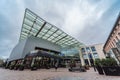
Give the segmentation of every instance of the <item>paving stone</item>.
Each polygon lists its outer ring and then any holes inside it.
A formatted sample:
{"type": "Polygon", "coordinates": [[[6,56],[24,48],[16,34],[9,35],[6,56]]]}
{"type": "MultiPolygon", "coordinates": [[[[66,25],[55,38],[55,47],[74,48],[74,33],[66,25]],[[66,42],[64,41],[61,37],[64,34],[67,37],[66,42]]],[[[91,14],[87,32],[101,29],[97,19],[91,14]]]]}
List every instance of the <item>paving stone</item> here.
{"type": "Polygon", "coordinates": [[[33,71],[26,69],[24,71],[20,71],[14,70],[4,69],[0,68],[0,80],[49,80],[60,77],[79,77],[84,80],[120,80],[120,76],[113,76],[99,75],[96,71],[95,73],[93,68],[89,68],[91,69],[86,71],[88,72],[69,72],[67,68],[58,68],[58,71],[55,71],[55,69],[39,69],[35,71],[33,71]]]}

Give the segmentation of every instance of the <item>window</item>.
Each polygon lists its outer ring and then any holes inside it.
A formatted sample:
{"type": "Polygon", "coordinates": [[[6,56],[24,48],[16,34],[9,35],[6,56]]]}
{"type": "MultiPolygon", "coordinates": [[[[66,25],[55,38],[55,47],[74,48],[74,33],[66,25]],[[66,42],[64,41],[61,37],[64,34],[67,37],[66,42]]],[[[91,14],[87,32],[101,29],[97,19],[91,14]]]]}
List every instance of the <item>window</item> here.
{"type": "Polygon", "coordinates": [[[120,37],[120,32],[118,34],[120,37]]]}
{"type": "Polygon", "coordinates": [[[89,59],[92,59],[92,55],[93,54],[89,53],[88,54],[89,59]]]}
{"type": "Polygon", "coordinates": [[[99,58],[99,57],[97,53],[93,53],[93,55],[95,59],[98,58],[99,58]]]}
{"type": "Polygon", "coordinates": [[[113,41],[112,43],[115,48],[115,45],[113,41]]]}
{"type": "Polygon", "coordinates": [[[85,48],[81,48],[82,53],[84,53],[85,52],[85,48]]]}
{"type": "Polygon", "coordinates": [[[89,52],[90,52],[90,48],[88,47],[86,47],[86,51],[89,52]]]}
{"type": "Polygon", "coordinates": [[[87,55],[85,54],[83,54],[83,58],[86,59],[87,59],[87,55]]]}
{"type": "Polygon", "coordinates": [[[116,36],[117,41],[119,41],[118,37],[116,36]]]}
{"type": "Polygon", "coordinates": [[[116,43],[115,38],[114,41],[113,39],[114,43],[116,43]]]}
{"type": "Polygon", "coordinates": [[[91,48],[92,51],[96,51],[95,47],[93,45],[91,48]]]}

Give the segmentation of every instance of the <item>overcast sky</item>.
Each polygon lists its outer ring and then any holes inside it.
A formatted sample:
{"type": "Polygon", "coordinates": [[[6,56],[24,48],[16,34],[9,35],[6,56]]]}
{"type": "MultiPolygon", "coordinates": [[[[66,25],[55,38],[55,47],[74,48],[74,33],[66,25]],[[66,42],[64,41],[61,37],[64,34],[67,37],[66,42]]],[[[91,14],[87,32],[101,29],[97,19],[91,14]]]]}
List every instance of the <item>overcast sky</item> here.
{"type": "Polygon", "coordinates": [[[65,32],[72,36],[81,42],[82,42],[87,45],[97,44],[100,43],[104,43],[106,40],[115,22],[119,12],[120,12],[120,0],[0,0],[0,57],[6,58],[7,56],[8,58],[11,52],[14,47],[18,42],[21,30],[24,13],[26,8],[28,8],[32,11],[34,12],[47,21],[54,25],[55,25],[61,29],[65,32]]]}

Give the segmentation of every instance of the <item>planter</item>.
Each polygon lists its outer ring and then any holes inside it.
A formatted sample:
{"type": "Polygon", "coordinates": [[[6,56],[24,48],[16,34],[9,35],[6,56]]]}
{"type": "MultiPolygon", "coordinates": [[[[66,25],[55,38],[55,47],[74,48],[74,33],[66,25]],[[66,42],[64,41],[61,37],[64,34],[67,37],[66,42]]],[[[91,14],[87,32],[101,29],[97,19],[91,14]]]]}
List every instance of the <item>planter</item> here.
{"type": "Polygon", "coordinates": [[[120,76],[120,67],[118,66],[113,66],[109,67],[103,67],[103,69],[106,75],[116,76],[120,76]]]}
{"type": "Polygon", "coordinates": [[[31,70],[37,70],[37,67],[31,67],[31,70]]]}
{"type": "Polygon", "coordinates": [[[19,67],[17,65],[15,68],[14,66],[14,70],[18,70],[19,67]]]}
{"type": "Polygon", "coordinates": [[[50,69],[50,67],[46,67],[46,69],[50,69]]]}
{"type": "Polygon", "coordinates": [[[31,66],[31,70],[37,70],[38,68],[38,64],[34,64],[31,66]]]}
{"type": "Polygon", "coordinates": [[[24,66],[20,66],[19,69],[20,71],[24,70],[24,66]]]}
{"type": "Polygon", "coordinates": [[[102,67],[98,66],[96,66],[96,68],[98,72],[100,75],[104,75],[102,67]]]}
{"type": "Polygon", "coordinates": [[[9,68],[10,70],[14,69],[14,66],[10,66],[9,68]]]}
{"type": "Polygon", "coordinates": [[[5,66],[5,69],[9,69],[9,67],[7,63],[5,66]]]}
{"type": "Polygon", "coordinates": [[[50,65],[46,65],[45,67],[46,69],[50,69],[50,65]]]}
{"type": "Polygon", "coordinates": [[[86,70],[89,70],[89,66],[85,65],[87,66],[84,66],[86,70]]]}

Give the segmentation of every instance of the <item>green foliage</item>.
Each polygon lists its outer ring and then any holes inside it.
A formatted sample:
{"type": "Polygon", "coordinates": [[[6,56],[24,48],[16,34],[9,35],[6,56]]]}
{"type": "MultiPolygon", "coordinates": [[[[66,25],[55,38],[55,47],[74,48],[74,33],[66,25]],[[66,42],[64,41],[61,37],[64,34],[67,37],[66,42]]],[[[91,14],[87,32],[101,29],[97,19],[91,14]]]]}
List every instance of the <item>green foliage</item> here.
{"type": "Polygon", "coordinates": [[[18,66],[20,67],[24,67],[24,64],[19,64],[18,66]]]}
{"type": "Polygon", "coordinates": [[[105,58],[107,59],[102,59],[101,62],[102,66],[117,66],[117,63],[115,59],[113,58],[105,58]]]}
{"type": "Polygon", "coordinates": [[[101,66],[101,60],[99,59],[95,59],[95,66],[101,66]]]}
{"type": "Polygon", "coordinates": [[[36,64],[34,64],[30,67],[38,67],[40,65],[36,64]]]}
{"type": "Polygon", "coordinates": [[[115,59],[113,58],[107,58],[105,59],[101,59],[103,60],[97,59],[95,61],[95,65],[98,66],[117,66],[117,63],[115,59]]]}
{"type": "Polygon", "coordinates": [[[18,67],[19,65],[20,64],[16,64],[15,67],[18,67]]]}
{"type": "Polygon", "coordinates": [[[14,64],[11,64],[10,67],[14,67],[14,64]]]}

